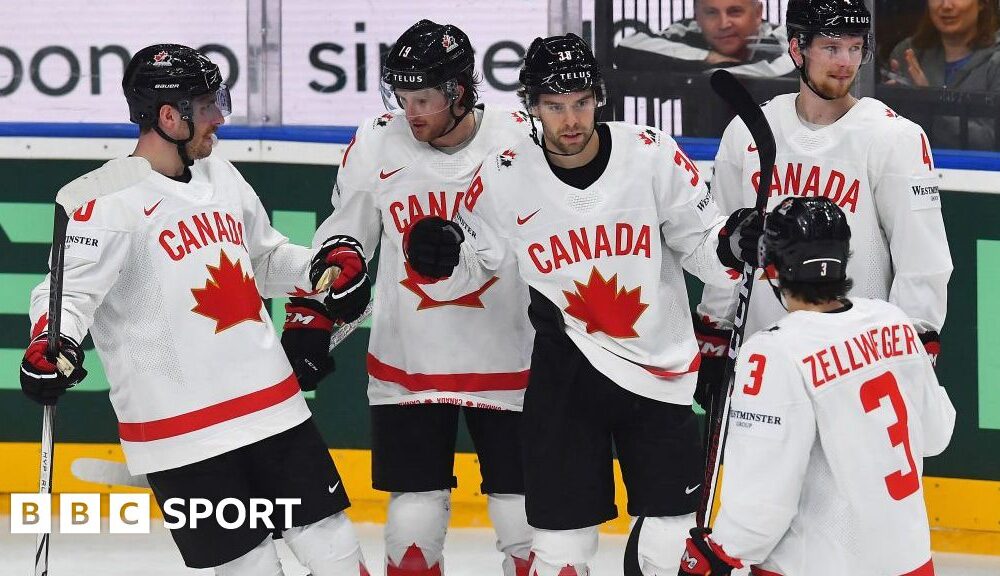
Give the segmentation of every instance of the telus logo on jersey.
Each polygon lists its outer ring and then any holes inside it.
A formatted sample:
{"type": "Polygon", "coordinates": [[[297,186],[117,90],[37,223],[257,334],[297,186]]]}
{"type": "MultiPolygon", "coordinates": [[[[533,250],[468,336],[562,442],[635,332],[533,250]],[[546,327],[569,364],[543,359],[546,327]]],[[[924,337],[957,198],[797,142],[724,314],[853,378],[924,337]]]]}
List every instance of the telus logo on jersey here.
{"type": "MultiPolygon", "coordinates": [[[[793,195],[798,196],[823,196],[829,198],[845,211],[856,213],[861,183],[855,177],[848,185],[848,180],[844,173],[836,170],[827,170],[819,166],[805,166],[801,163],[788,163],[782,169],[778,164],[774,166],[771,186],[768,193],[769,197],[793,195]]],[[[755,171],[751,178],[753,189],[757,189],[760,179],[760,171],[755,171]]]]}
{"type": "Polygon", "coordinates": [[[173,228],[168,228],[162,231],[159,236],[159,244],[173,261],[179,261],[192,252],[212,244],[226,242],[239,246],[243,246],[243,224],[227,213],[214,212],[192,215],[187,219],[179,221],[173,228]]]}
{"type": "Polygon", "coordinates": [[[546,244],[536,242],[528,246],[529,257],[540,273],[547,274],[564,266],[603,257],[622,256],[641,256],[651,259],[651,230],[649,224],[637,228],[629,223],[619,222],[612,226],[598,225],[594,227],[569,230],[559,235],[551,235],[546,244]]]}

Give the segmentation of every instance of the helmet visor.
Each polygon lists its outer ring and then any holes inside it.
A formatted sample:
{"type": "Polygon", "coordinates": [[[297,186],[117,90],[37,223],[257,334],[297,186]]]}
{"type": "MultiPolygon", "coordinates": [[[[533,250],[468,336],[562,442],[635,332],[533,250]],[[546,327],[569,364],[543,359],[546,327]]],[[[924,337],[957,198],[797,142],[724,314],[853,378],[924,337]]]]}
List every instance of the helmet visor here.
{"type": "Polygon", "coordinates": [[[454,80],[435,87],[419,89],[408,89],[396,88],[382,80],[380,84],[380,90],[386,110],[395,115],[399,115],[411,118],[433,115],[448,109],[455,99],[456,89],[454,80]]]}

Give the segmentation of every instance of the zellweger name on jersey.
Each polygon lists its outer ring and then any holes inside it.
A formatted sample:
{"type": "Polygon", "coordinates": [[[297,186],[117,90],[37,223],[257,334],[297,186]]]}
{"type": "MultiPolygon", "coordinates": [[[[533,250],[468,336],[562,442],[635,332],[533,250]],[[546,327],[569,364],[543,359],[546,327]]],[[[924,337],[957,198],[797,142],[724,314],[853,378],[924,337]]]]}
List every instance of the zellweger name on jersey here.
{"type": "MultiPolygon", "coordinates": [[[[231,164],[213,157],[195,162],[190,183],[181,183],[154,172],[135,185],[86,204],[72,216],[67,227],[62,332],[80,342],[89,329],[111,386],[110,398],[119,421],[119,436],[133,475],[173,468],[203,460],[265,438],[303,422],[310,415],[261,299],[303,291],[309,286],[308,267],[312,250],[288,244],[286,238],[273,229],[255,193],[231,164]]],[[[30,315],[36,331],[43,329],[48,305],[48,278],[32,291],[30,315]]]]}
{"type": "Polygon", "coordinates": [[[527,287],[518,279],[513,258],[502,264],[494,274],[464,292],[445,298],[434,298],[420,277],[409,269],[401,250],[402,238],[413,222],[428,215],[452,219],[477,168],[494,148],[523,138],[528,124],[525,114],[488,106],[475,110],[478,127],[473,138],[458,149],[440,150],[413,138],[406,118],[385,114],[363,122],[344,155],[332,200],[335,210],[316,232],[316,242],[332,234],[350,234],[361,241],[369,259],[380,245],[374,308],[367,366],[369,377],[368,397],[371,404],[448,403],[481,408],[520,410],[527,381],[533,332],[526,314],[528,303],[527,287]]]}
{"type": "Polygon", "coordinates": [[[724,221],[703,183],[697,169],[672,139],[655,130],[627,124],[609,123],[612,145],[608,166],[598,180],[583,190],[565,184],[552,172],[540,147],[528,137],[488,158],[466,192],[457,220],[467,230],[462,261],[452,278],[427,288],[455,292],[477,282],[513,253],[522,278],[562,310],[568,335],[599,371],[624,388],[652,399],[690,405],[699,357],[689,317],[683,304],[688,300],[683,275],[685,269],[710,282],[725,284],[732,282],[715,255],[716,234],[724,221]]]}

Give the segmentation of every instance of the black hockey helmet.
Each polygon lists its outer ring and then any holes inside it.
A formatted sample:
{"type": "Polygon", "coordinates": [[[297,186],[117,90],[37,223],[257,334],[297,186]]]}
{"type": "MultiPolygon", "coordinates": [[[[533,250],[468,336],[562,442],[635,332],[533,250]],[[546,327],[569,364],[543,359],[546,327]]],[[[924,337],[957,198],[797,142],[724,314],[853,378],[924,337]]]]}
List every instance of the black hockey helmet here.
{"type": "Polygon", "coordinates": [[[411,115],[434,114],[452,106],[456,101],[466,109],[462,116],[455,116],[456,124],[475,106],[477,94],[474,73],[474,53],[468,36],[456,26],[449,24],[438,24],[424,18],[406,30],[397,40],[387,55],[381,71],[380,90],[385,107],[389,112],[402,115],[406,110],[396,90],[418,91],[432,89],[440,90],[446,98],[442,104],[431,105],[422,112],[410,110],[411,115]],[[458,85],[462,76],[468,77],[463,84],[466,95],[459,101],[458,85]]]}
{"type": "Polygon", "coordinates": [[[761,262],[763,266],[774,264],[780,281],[793,282],[822,283],[846,280],[846,267],[849,256],[851,232],[844,213],[833,201],[825,197],[794,197],[783,200],[767,215],[761,240],[761,262]]]}
{"type": "Polygon", "coordinates": [[[130,121],[146,128],[157,126],[160,107],[166,103],[178,109],[183,119],[190,122],[193,117],[192,99],[201,95],[215,93],[217,106],[225,117],[231,110],[231,99],[218,66],[199,52],[189,47],[177,44],[156,44],[142,49],[135,54],[126,67],[123,77],[122,86],[129,107],[130,121]]]}
{"type": "Polygon", "coordinates": [[[394,88],[414,90],[437,87],[455,78],[463,72],[472,70],[474,66],[474,53],[468,36],[456,26],[449,24],[439,24],[423,18],[404,32],[397,40],[392,49],[386,56],[381,77],[385,84],[394,88]]]}
{"type": "Polygon", "coordinates": [[[831,36],[862,36],[864,40],[864,49],[862,64],[870,61],[873,53],[872,16],[864,0],[789,0],[786,15],[786,23],[789,33],[789,38],[798,37],[800,44],[807,45],[816,34],[831,36]]]}
{"type": "Polygon", "coordinates": [[[529,46],[519,74],[520,88],[519,95],[525,108],[529,110],[537,104],[538,94],[561,94],[593,89],[598,106],[604,105],[606,100],[606,90],[599,65],[590,48],[580,37],[571,32],[563,36],[538,37],[529,46]]]}

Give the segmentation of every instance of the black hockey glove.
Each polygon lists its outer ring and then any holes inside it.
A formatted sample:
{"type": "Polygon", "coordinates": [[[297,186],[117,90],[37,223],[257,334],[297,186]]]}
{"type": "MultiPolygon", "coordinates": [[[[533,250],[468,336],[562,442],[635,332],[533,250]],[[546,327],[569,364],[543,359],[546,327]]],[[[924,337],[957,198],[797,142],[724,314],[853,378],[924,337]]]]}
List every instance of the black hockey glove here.
{"type": "Polygon", "coordinates": [[[685,551],[682,556],[678,576],[730,576],[732,570],[744,567],[740,560],[727,556],[721,546],[713,541],[709,536],[711,532],[710,528],[695,527],[690,530],[690,536],[686,541],[685,551]]]}
{"type": "Polygon", "coordinates": [[[367,264],[360,243],[352,237],[344,235],[336,235],[326,240],[313,258],[310,270],[310,280],[315,288],[324,274],[330,266],[335,266],[341,271],[329,286],[324,302],[334,324],[352,322],[362,315],[371,297],[371,282],[367,270],[367,264]]]}
{"type": "Polygon", "coordinates": [[[285,306],[286,318],[281,339],[282,346],[290,362],[301,389],[305,391],[315,390],[319,381],[334,371],[335,363],[329,352],[329,347],[333,325],[333,321],[329,316],[325,305],[312,299],[302,298],[292,298],[285,306]]]}
{"type": "Polygon", "coordinates": [[[404,237],[403,248],[406,258],[412,269],[421,275],[435,280],[449,277],[459,262],[461,245],[464,240],[464,234],[459,225],[454,222],[435,216],[429,216],[421,219],[411,226],[404,237]]]}
{"type": "Polygon", "coordinates": [[[757,266],[758,250],[758,241],[763,232],[763,220],[761,216],[756,210],[749,208],[740,208],[731,214],[718,234],[717,256],[725,267],[741,270],[745,261],[757,266]]]}
{"type": "Polygon", "coordinates": [[[694,399],[703,409],[708,410],[710,399],[715,398],[716,402],[721,402],[722,391],[725,384],[722,380],[726,362],[726,357],[732,331],[714,327],[708,323],[708,318],[699,318],[697,314],[693,312],[692,317],[696,339],[699,347],[700,363],[694,399]]]}
{"type": "Polygon", "coordinates": [[[933,367],[936,369],[936,364],[941,347],[939,334],[935,331],[929,331],[919,334],[919,337],[924,346],[933,367]]]}
{"type": "Polygon", "coordinates": [[[55,405],[58,399],[65,391],[83,380],[88,373],[83,367],[84,353],[80,345],[70,338],[60,335],[59,352],[72,366],[72,371],[67,377],[46,357],[47,345],[47,333],[43,332],[34,338],[27,348],[20,367],[20,382],[23,393],[29,398],[42,405],[55,405]]]}

